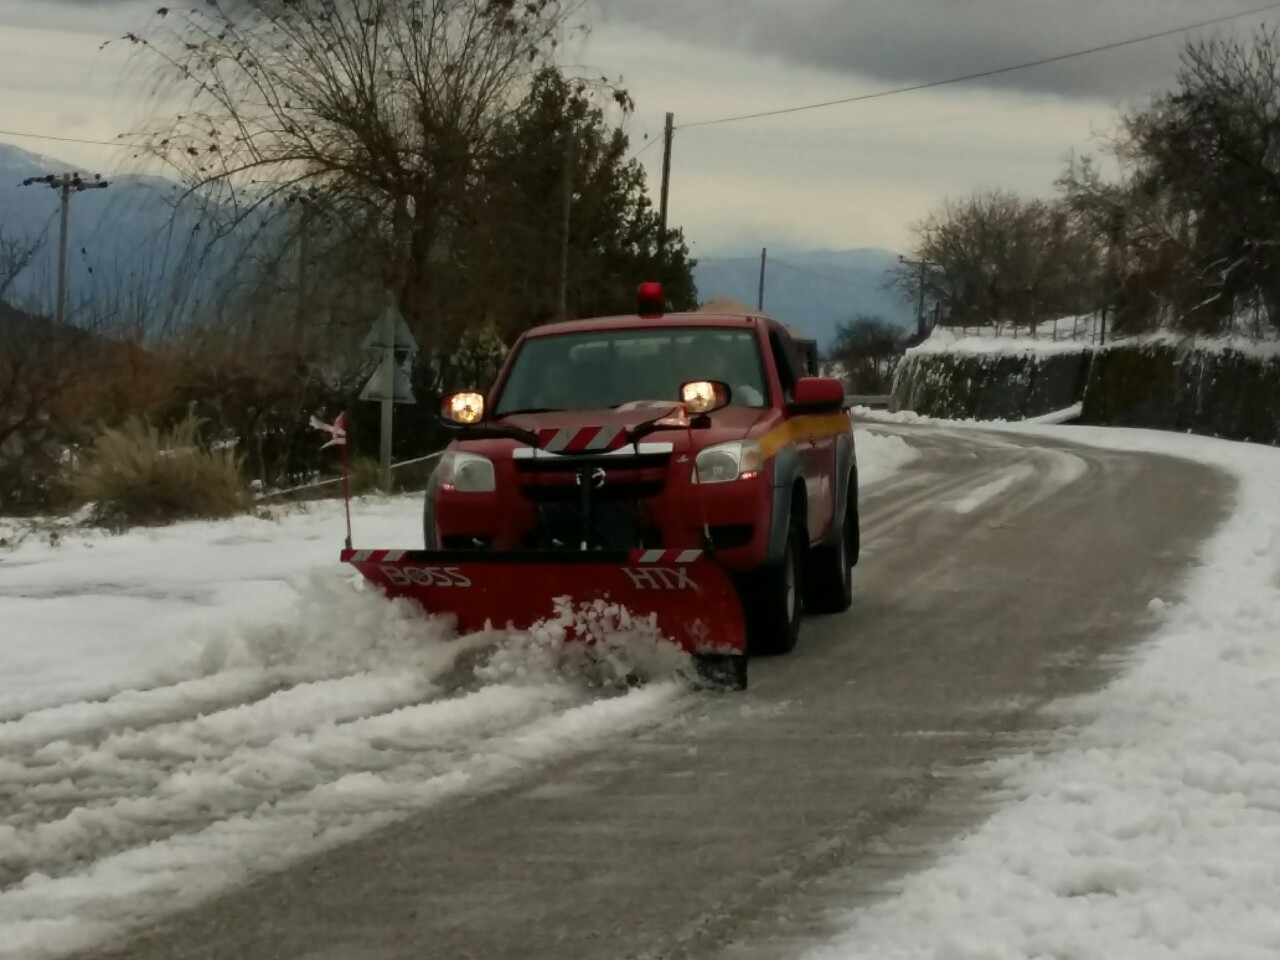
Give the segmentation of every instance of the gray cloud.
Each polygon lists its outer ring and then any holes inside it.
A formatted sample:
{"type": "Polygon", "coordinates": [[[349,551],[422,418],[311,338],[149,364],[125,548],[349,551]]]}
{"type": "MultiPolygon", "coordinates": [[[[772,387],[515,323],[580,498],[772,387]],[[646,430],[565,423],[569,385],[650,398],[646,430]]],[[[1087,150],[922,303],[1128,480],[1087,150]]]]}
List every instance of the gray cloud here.
{"type": "MultiPolygon", "coordinates": [[[[114,35],[137,27],[148,19],[159,7],[167,5],[166,0],[0,0],[0,30],[7,26],[57,30],[73,33],[88,33],[114,35]]],[[[181,3],[170,4],[176,7],[181,3]]]]}
{"type": "MultiPolygon", "coordinates": [[[[839,71],[892,86],[929,81],[1005,66],[1147,34],[1263,6],[1263,0],[777,0],[686,0],[678,5],[665,0],[598,0],[608,21],[650,27],[682,40],[779,58],[793,64],[839,71]]],[[[1173,82],[1185,36],[1159,40],[970,83],[975,86],[1117,101],[1162,90],[1173,82]]],[[[1222,33],[1247,32],[1263,22],[1280,23],[1280,10],[1265,16],[1250,16],[1215,29],[1222,33]]]]}

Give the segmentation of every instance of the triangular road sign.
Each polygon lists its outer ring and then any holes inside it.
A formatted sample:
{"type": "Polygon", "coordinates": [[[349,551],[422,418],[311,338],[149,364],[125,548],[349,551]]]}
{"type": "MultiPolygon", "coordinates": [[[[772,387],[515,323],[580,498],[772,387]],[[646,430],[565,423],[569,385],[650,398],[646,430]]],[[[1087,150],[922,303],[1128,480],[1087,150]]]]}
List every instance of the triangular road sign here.
{"type": "Polygon", "coordinates": [[[384,333],[388,311],[393,315],[394,331],[394,339],[393,350],[415,353],[420,349],[400,311],[393,306],[389,306],[377,319],[362,343],[362,349],[369,351],[378,351],[386,348],[384,333]]]}
{"type": "MultiPolygon", "coordinates": [[[[410,376],[404,365],[392,363],[395,375],[392,401],[396,403],[407,404],[416,404],[416,399],[413,393],[410,376]]],[[[384,400],[384,372],[388,361],[384,360],[367,383],[360,396],[360,400],[379,401],[384,400]]]]}

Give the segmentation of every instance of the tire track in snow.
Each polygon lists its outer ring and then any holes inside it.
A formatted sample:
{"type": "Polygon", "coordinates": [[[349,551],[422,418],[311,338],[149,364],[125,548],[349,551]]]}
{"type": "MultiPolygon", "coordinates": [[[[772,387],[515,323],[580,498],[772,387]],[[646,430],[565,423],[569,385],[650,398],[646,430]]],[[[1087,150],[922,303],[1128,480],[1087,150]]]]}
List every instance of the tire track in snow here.
{"type": "MultiPolygon", "coordinates": [[[[176,765],[139,763],[132,766],[144,775],[139,781],[121,783],[99,800],[79,803],[63,817],[26,824],[5,823],[0,829],[0,889],[33,874],[52,877],[63,876],[85,863],[240,816],[252,817],[260,808],[287,804],[291,797],[360,775],[375,775],[395,784],[409,771],[414,778],[442,776],[488,742],[580,702],[584,693],[566,684],[544,686],[492,686],[455,698],[439,699],[353,720],[288,731],[260,745],[244,745],[222,756],[201,756],[176,765]]],[[[35,787],[23,796],[34,810],[45,810],[46,791],[35,787]]],[[[104,745],[103,765],[111,763],[112,751],[104,745]]],[[[65,780],[47,785],[56,791],[70,783],[65,780]]]]}
{"type": "MultiPolygon", "coordinates": [[[[193,720],[112,734],[97,743],[85,744],[59,740],[15,756],[0,757],[0,825],[19,826],[37,820],[60,819],[78,808],[90,808],[126,796],[139,796],[153,790],[173,772],[218,763],[233,755],[297,732],[389,711],[440,693],[428,680],[406,676],[368,674],[303,684],[193,720]]],[[[0,865],[5,854],[0,846],[0,865]]]]}
{"type": "MultiPolygon", "coordinates": [[[[264,804],[247,815],[218,820],[197,831],[174,834],[162,842],[134,847],[94,861],[62,877],[32,875],[23,883],[0,893],[0,958],[38,958],[102,946],[129,929],[196,904],[257,875],[345,843],[441,802],[498,786],[530,769],[596,748],[609,738],[682,713],[682,701],[693,702],[680,681],[667,681],[629,692],[559,709],[476,745],[458,762],[442,770],[428,757],[411,752],[407,761],[383,771],[351,773],[286,798],[264,804]]],[[[438,703],[438,720],[449,721],[462,699],[438,703]]],[[[426,723],[413,735],[429,738],[434,730],[426,723]]],[[[502,684],[493,689],[519,689],[502,684]]]]}
{"type": "MultiPolygon", "coordinates": [[[[296,622],[251,629],[238,636],[231,656],[224,649],[213,659],[230,670],[97,702],[39,711],[0,727],[0,903],[37,885],[94,883],[104,863],[145,862],[154,857],[194,856],[188,845],[201,836],[221,845],[256,838],[235,856],[253,862],[290,857],[293,846],[308,846],[317,837],[353,837],[384,822],[386,812],[350,811],[383,797],[395,814],[423,802],[422,783],[446,792],[469,782],[478,757],[504,757],[538,729],[599,700],[591,681],[602,667],[561,656],[557,631],[578,622],[579,614],[563,611],[543,628],[513,637],[492,632],[454,638],[408,605],[360,591],[334,591],[330,581],[319,586],[335,596],[317,607],[302,600],[296,622]],[[281,836],[262,833],[264,819],[283,830],[281,836]],[[257,671],[234,666],[246,657],[260,665],[257,671]],[[200,711],[209,702],[224,704],[210,713],[200,711]],[[239,692],[245,702],[225,704],[239,692]]],[[[621,636],[631,666],[667,677],[665,662],[645,662],[644,653],[621,636]]],[[[607,643],[602,649],[605,675],[618,666],[607,643]]],[[[0,942],[11,918],[0,905],[0,942]]]]}

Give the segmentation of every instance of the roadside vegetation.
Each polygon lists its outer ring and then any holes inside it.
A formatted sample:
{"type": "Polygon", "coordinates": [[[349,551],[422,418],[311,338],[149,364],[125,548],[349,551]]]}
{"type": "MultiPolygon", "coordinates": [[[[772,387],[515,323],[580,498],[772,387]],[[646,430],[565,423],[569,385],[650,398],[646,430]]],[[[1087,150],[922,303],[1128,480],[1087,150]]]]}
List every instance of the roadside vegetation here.
{"type": "Polygon", "coordinates": [[[244,511],[251,501],[243,474],[243,461],[231,448],[214,446],[201,436],[202,421],[191,414],[164,431],[140,418],[131,418],[119,426],[102,429],[71,468],[71,487],[79,503],[90,508],[93,522],[112,527],[157,523],[190,518],[222,518],[244,511]]]}
{"type": "Polygon", "coordinates": [[[634,105],[625,88],[567,66],[561,53],[572,32],[565,7],[553,0],[349,0],[291,3],[243,0],[156,15],[153,30],[122,37],[156,91],[148,128],[127,135],[184,186],[174,213],[175,255],[191,265],[162,297],[125,283],[70,306],[67,328],[51,332],[51,304],[6,304],[3,293],[50,237],[11,237],[0,211],[0,513],[47,511],[99,496],[136,515],[135,492],[146,488],[172,511],[208,512],[229,508],[245,485],[263,493],[332,476],[338,460],[308,423],[348,409],[353,460],[378,454],[378,406],[357,399],[379,358],[361,349],[361,341],[388,304],[400,310],[420,350],[401,359],[411,377],[417,404],[397,407],[394,458],[404,461],[441,445],[432,414],[439,395],[484,382],[514,336],[560,315],[563,276],[563,312],[570,317],[628,309],[637,277],[663,281],[672,309],[697,305],[688,248],[678,228],[664,233],[626,127],[634,105]],[[217,447],[177,469],[155,457],[195,413],[201,441],[217,447]],[[198,485],[202,492],[156,493],[164,483],[198,485]],[[66,465],[76,459],[96,466],[71,478],[66,465]]]}

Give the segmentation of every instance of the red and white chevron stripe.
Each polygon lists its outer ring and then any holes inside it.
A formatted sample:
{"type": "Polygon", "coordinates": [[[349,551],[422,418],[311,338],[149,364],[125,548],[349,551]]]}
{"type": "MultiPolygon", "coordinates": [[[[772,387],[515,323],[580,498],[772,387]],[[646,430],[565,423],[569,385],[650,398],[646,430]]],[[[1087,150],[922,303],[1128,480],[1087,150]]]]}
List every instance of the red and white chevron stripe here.
{"type": "MultiPolygon", "coordinates": [[[[702,558],[703,554],[702,550],[638,550],[630,552],[629,562],[638,565],[677,565],[693,563],[702,558]]],[[[365,549],[352,551],[343,555],[345,562],[379,564],[399,562],[412,551],[407,550],[365,549]]]]}
{"type": "Polygon", "coordinates": [[[348,562],[355,563],[394,563],[399,561],[410,551],[403,550],[355,550],[349,555],[348,562]]]}
{"type": "Polygon", "coordinates": [[[539,446],[544,450],[554,453],[600,453],[613,451],[619,449],[627,444],[626,430],[618,424],[608,426],[549,428],[539,430],[539,446]]]}
{"type": "Polygon", "coordinates": [[[685,564],[692,563],[700,559],[704,555],[701,550],[650,550],[646,551],[633,551],[631,555],[631,562],[635,564],[648,565],[669,564],[685,564]]]}

